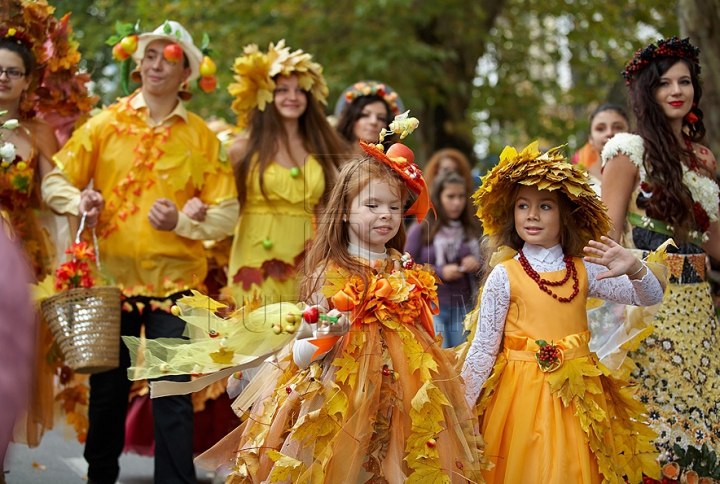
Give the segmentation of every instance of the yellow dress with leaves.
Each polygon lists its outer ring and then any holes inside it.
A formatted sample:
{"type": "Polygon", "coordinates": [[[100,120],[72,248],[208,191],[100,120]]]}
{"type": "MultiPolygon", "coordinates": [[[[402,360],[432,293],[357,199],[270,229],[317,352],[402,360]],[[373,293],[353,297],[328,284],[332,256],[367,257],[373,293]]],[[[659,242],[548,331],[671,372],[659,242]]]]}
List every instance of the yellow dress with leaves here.
{"type": "Polygon", "coordinates": [[[304,256],[306,244],[314,235],[313,219],[314,210],[325,190],[325,180],[322,165],[311,155],[297,173],[272,162],[264,171],[263,184],[265,191],[263,195],[257,170],[252,171],[248,177],[248,189],[247,198],[235,231],[229,263],[228,282],[237,305],[263,297],[261,304],[268,304],[296,300],[298,292],[298,268],[304,256]]]}
{"type": "Polygon", "coordinates": [[[364,285],[361,278],[337,269],[326,271],[323,292],[332,306],[351,313],[352,329],[337,342],[328,355],[303,370],[295,366],[290,349],[272,365],[266,365],[255,378],[263,387],[253,400],[251,408],[244,423],[227,438],[197,460],[201,467],[218,468],[231,484],[273,482],[312,483],[454,483],[481,482],[482,439],[476,434],[477,422],[465,400],[458,373],[453,367],[453,354],[442,348],[433,337],[431,305],[437,305],[435,280],[432,273],[418,266],[410,270],[400,269],[398,252],[393,253],[391,258],[374,262],[368,270],[368,296],[362,301],[364,285]]]}
{"type": "MultiPolygon", "coordinates": [[[[579,295],[567,304],[548,297],[524,271],[519,261],[512,259],[504,263],[510,283],[511,302],[505,324],[503,346],[490,376],[484,385],[477,405],[482,434],[487,442],[485,453],[496,466],[482,473],[488,483],[566,482],[571,483],[624,483],[623,475],[633,483],[640,482],[643,470],[654,473],[659,468],[653,463],[657,455],[650,443],[655,434],[643,422],[644,405],[632,399],[633,390],[626,382],[615,379],[588,348],[590,333],[587,329],[586,303],[588,288],[587,274],[582,260],[575,258],[579,282],[579,295]],[[564,362],[558,370],[548,373],[542,372],[534,354],[540,349],[536,340],[544,340],[564,348],[564,362]]],[[[552,281],[561,280],[566,272],[562,271],[540,273],[542,278],[552,281]]]]}

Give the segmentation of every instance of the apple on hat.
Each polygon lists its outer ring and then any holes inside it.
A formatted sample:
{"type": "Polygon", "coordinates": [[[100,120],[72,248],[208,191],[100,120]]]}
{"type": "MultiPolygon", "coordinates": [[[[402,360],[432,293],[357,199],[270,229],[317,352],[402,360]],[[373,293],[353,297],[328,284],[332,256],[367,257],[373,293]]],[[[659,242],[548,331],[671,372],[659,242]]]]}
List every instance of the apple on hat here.
{"type": "MultiPolygon", "coordinates": [[[[180,23],[172,20],[166,20],[163,24],[150,33],[138,34],[139,28],[139,22],[134,25],[117,23],[116,28],[117,35],[111,37],[106,43],[114,46],[112,53],[115,59],[123,63],[122,72],[122,81],[125,92],[129,94],[127,86],[127,72],[129,68],[126,61],[131,57],[139,65],[142,61],[148,44],[155,40],[165,39],[172,42],[164,47],[163,56],[168,62],[180,62],[186,56],[191,73],[187,80],[189,82],[199,78],[199,87],[206,93],[212,92],[217,86],[217,80],[214,75],[216,71],[216,67],[210,56],[215,53],[208,47],[210,41],[206,32],[203,36],[203,46],[199,49],[195,46],[192,36],[180,23]]],[[[140,79],[132,78],[137,81],[140,79]]]]}

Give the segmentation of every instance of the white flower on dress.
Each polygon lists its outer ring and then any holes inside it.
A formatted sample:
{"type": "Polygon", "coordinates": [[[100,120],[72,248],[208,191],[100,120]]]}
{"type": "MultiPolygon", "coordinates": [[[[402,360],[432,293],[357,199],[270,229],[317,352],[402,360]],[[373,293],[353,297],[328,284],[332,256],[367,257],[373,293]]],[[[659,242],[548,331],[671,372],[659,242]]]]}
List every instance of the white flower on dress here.
{"type": "Polygon", "coordinates": [[[714,222],[718,220],[718,203],[720,190],[715,182],[708,178],[698,174],[697,172],[690,170],[683,164],[683,182],[689,189],[695,202],[698,202],[707,215],[710,221],[714,222]]]}
{"type": "Polygon", "coordinates": [[[15,146],[12,143],[6,142],[0,146],[0,158],[2,158],[2,161],[11,163],[15,160],[16,154],[15,146]]]}
{"type": "MultiPolygon", "coordinates": [[[[718,186],[714,181],[695,172],[683,165],[683,183],[687,186],[691,193],[694,202],[698,202],[707,215],[710,222],[718,222],[718,206],[720,190],[718,186]]],[[[638,167],[641,181],[645,181],[647,177],[643,161],[644,151],[644,143],[640,136],[629,133],[618,133],[609,140],[603,149],[601,157],[603,166],[611,159],[621,153],[627,155],[632,163],[638,167]]],[[[705,242],[708,237],[707,233],[703,234],[697,234],[698,238],[702,238],[705,242]]],[[[643,195],[648,197],[652,195],[643,191],[643,195]]]]}

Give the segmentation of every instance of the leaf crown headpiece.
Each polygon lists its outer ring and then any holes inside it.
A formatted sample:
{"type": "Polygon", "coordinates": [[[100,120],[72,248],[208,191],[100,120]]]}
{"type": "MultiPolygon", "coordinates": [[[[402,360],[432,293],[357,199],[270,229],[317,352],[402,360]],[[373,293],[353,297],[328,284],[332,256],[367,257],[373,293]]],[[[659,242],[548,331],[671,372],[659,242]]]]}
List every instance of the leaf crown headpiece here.
{"type": "Polygon", "coordinates": [[[275,44],[270,42],[267,54],[261,52],[256,44],[251,44],[243,48],[243,54],[235,59],[233,67],[236,82],[228,86],[229,93],[235,97],[231,107],[238,116],[237,125],[242,128],[248,125],[250,112],[256,107],[260,111],[264,111],[268,103],[272,103],[275,87],[274,77],[278,75],[289,76],[295,74],[302,89],[310,93],[322,104],[327,104],[326,99],[330,91],[322,74],[323,69],[321,65],[311,60],[312,56],[299,49],[293,52],[285,45],[284,39],[275,44]]]}

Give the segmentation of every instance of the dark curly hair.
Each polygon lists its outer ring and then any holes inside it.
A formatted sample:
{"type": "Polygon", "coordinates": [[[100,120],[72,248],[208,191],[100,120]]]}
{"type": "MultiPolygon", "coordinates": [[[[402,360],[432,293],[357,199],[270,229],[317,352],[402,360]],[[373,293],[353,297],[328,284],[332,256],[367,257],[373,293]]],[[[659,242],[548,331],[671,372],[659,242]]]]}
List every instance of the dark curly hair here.
{"type": "MultiPolygon", "coordinates": [[[[690,232],[696,229],[696,220],[686,215],[694,213],[692,196],[688,188],[682,181],[683,177],[682,164],[694,156],[676,137],[662,107],[655,99],[663,75],[678,62],[683,62],[689,69],[694,90],[693,106],[691,112],[697,116],[697,121],[692,124],[683,119],[683,130],[687,138],[693,142],[698,142],[704,138],[706,130],[703,121],[703,111],[698,107],[702,93],[697,66],[688,60],[677,57],[666,57],[653,60],[637,75],[630,85],[629,104],[637,120],[636,132],[644,140],[644,164],[648,177],[647,182],[653,190],[654,196],[638,199],[638,206],[646,210],[648,216],[671,223],[676,237],[679,241],[688,241],[690,232]]],[[[705,175],[714,180],[714,175],[704,164],[699,164],[698,169],[703,171],[705,175]]]]}

